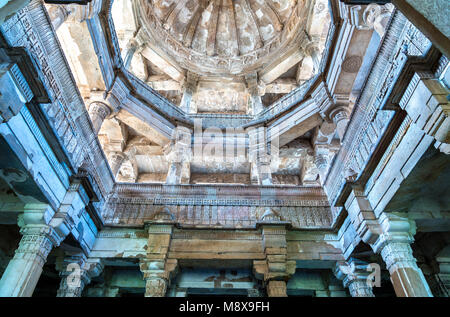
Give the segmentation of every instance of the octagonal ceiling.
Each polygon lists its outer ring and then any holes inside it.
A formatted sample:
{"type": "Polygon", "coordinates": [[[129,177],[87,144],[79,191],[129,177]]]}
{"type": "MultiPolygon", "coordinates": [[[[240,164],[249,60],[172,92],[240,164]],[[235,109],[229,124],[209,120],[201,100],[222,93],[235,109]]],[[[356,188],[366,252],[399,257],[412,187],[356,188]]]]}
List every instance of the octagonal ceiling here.
{"type": "Polygon", "coordinates": [[[330,17],[327,0],[129,0],[115,0],[112,7],[112,14],[123,61],[131,61],[126,65],[131,72],[176,105],[181,103],[183,87],[189,72],[198,77],[197,90],[192,99],[191,113],[218,113],[249,114],[248,104],[250,99],[248,77],[256,78],[258,93],[266,107],[294,89],[313,76],[318,70],[318,65],[324,48],[330,22],[330,17]],[[129,59],[132,47],[137,48],[129,59]]]}

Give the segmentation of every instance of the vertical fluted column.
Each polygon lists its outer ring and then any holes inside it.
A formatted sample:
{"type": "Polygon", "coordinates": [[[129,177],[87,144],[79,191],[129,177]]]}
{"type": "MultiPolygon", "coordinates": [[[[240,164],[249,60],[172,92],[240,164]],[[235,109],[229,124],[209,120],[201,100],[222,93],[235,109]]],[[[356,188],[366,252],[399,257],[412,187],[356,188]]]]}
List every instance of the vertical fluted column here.
{"type": "Polygon", "coordinates": [[[366,269],[368,268],[368,264],[355,259],[351,259],[347,262],[343,263],[337,263],[335,270],[335,274],[338,279],[343,280],[343,286],[349,289],[350,295],[353,297],[374,297],[372,289],[372,282],[370,278],[370,271],[366,269]]]}
{"type": "Polygon", "coordinates": [[[90,105],[89,110],[89,114],[93,125],[94,133],[97,135],[100,130],[105,118],[111,114],[111,110],[110,109],[106,104],[99,102],[94,102],[90,105]]]}
{"type": "Polygon", "coordinates": [[[63,238],[49,225],[27,225],[21,229],[22,238],[13,258],[9,263],[0,281],[0,297],[31,297],[41,274],[48,255],[53,247],[59,246],[63,238]]]}

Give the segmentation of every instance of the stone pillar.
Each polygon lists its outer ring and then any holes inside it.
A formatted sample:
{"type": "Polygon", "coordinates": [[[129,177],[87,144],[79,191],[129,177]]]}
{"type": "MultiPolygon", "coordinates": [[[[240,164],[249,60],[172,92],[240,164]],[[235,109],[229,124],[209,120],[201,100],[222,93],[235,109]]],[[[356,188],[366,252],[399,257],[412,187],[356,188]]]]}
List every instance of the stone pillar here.
{"type": "Polygon", "coordinates": [[[126,156],[124,153],[120,152],[113,152],[109,153],[109,161],[112,172],[114,177],[116,177],[124,160],[126,156]]]}
{"type": "Polygon", "coordinates": [[[105,118],[111,114],[111,109],[105,104],[101,102],[92,102],[89,108],[89,113],[93,126],[94,133],[97,135],[100,130],[102,125],[105,118]]]}
{"type": "Polygon", "coordinates": [[[184,81],[182,85],[182,98],[180,103],[180,107],[184,112],[188,114],[192,111],[190,106],[192,98],[197,89],[198,77],[198,76],[190,72],[188,72],[184,81]]]}
{"type": "Polygon", "coordinates": [[[319,173],[320,180],[322,184],[324,183],[327,170],[328,170],[328,159],[327,155],[319,153],[315,154],[314,163],[318,169],[319,173]]]}
{"type": "Polygon", "coordinates": [[[260,88],[258,84],[258,78],[256,73],[248,75],[247,75],[245,79],[246,80],[248,92],[250,96],[250,99],[252,107],[253,115],[256,115],[260,113],[265,109],[261,98],[262,93],[260,93],[260,88]]]}
{"type": "Polygon", "coordinates": [[[285,225],[281,223],[276,214],[268,214],[266,211],[264,219],[257,225],[261,226],[263,247],[266,259],[261,261],[254,261],[253,265],[255,277],[263,280],[269,297],[287,297],[287,281],[295,271],[296,265],[295,261],[287,261],[287,254],[286,231],[285,225]]]}
{"type": "Polygon", "coordinates": [[[127,43],[125,56],[124,61],[124,66],[127,70],[130,67],[132,59],[137,50],[139,46],[139,42],[134,39],[132,39],[127,43]]]}
{"type": "Polygon", "coordinates": [[[174,129],[171,141],[164,149],[165,156],[169,163],[169,167],[167,176],[166,180],[166,184],[180,184],[183,180],[189,182],[189,178],[190,172],[188,171],[190,167],[189,161],[190,162],[192,157],[191,140],[191,132],[188,128],[184,127],[178,127],[174,129]]]}
{"type": "Polygon", "coordinates": [[[50,225],[30,224],[23,227],[20,232],[23,236],[13,258],[9,263],[0,281],[0,297],[31,297],[41,274],[48,255],[53,247],[57,247],[63,239],[50,225]]]}
{"type": "Polygon", "coordinates": [[[379,219],[383,233],[378,239],[372,247],[376,253],[380,253],[390,273],[395,292],[398,297],[433,297],[432,293],[422,272],[417,265],[410,244],[414,241],[410,231],[415,229],[410,227],[411,223],[407,219],[393,215],[382,214],[379,219]]]}
{"type": "Polygon", "coordinates": [[[363,241],[371,246],[375,253],[380,253],[390,273],[392,282],[397,296],[402,297],[426,297],[433,296],[422,272],[418,267],[412,253],[410,245],[413,241],[413,236],[415,233],[414,223],[404,217],[390,213],[381,213],[377,218],[368,200],[364,195],[364,191],[355,185],[345,204],[347,210],[352,223],[356,231],[363,241]]]}
{"type": "Polygon", "coordinates": [[[320,66],[321,57],[320,55],[320,51],[316,43],[312,43],[307,47],[306,52],[309,56],[310,55],[313,62],[313,73],[315,74],[319,72],[320,66]]]}
{"type": "Polygon", "coordinates": [[[268,282],[267,287],[267,296],[270,297],[287,297],[287,290],[286,281],[284,281],[272,280],[268,282]]]}
{"type": "Polygon", "coordinates": [[[271,161],[271,157],[267,145],[267,128],[262,126],[254,128],[254,127],[247,129],[247,131],[249,138],[249,148],[248,157],[249,161],[252,165],[252,172],[256,173],[256,175],[252,175],[252,177],[257,179],[258,184],[263,185],[272,185],[272,180],[271,167],[270,165],[271,161]]]}
{"type": "Polygon", "coordinates": [[[161,223],[162,224],[150,224],[148,228],[149,238],[148,237],[147,253],[146,257],[141,259],[140,264],[140,268],[144,275],[146,286],[145,297],[163,297],[165,296],[171,280],[177,268],[177,260],[167,258],[170,245],[171,237],[174,225],[161,223]]]}
{"type": "Polygon", "coordinates": [[[374,297],[372,289],[372,282],[370,279],[370,272],[367,270],[368,264],[355,259],[351,259],[347,262],[341,263],[337,263],[335,270],[335,274],[338,279],[343,280],[343,286],[349,289],[350,295],[353,297],[374,297]]]}
{"type": "Polygon", "coordinates": [[[343,139],[349,120],[349,114],[347,109],[343,106],[337,106],[337,107],[333,109],[330,113],[330,117],[333,121],[335,123],[337,132],[341,142],[342,144],[343,139]]]}
{"type": "Polygon", "coordinates": [[[57,268],[60,272],[59,274],[61,278],[60,286],[57,292],[57,297],[80,297],[85,286],[89,284],[92,278],[97,276],[103,271],[103,266],[100,259],[89,259],[83,254],[76,254],[74,255],[66,256],[61,262],[57,262],[57,268]]]}

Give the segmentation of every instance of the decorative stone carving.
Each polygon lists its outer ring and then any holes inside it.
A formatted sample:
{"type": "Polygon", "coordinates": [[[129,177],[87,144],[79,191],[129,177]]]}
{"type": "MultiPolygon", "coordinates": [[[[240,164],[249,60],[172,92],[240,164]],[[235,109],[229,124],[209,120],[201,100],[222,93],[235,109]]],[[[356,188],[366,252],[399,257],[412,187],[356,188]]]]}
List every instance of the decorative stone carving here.
{"type": "Polygon", "coordinates": [[[348,287],[350,293],[352,297],[374,297],[372,289],[372,282],[370,279],[367,263],[355,259],[351,259],[345,263],[337,263],[335,271],[336,278],[343,280],[344,287],[348,287]]]}
{"type": "Polygon", "coordinates": [[[148,228],[149,235],[147,247],[147,253],[146,257],[140,260],[140,268],[144,275],[144,278],[146,282],[146,288],[145,297],[163,297],[165,296],[171,280],[177,269],[177,259],[170,259],[167,257],[169,250],[173,227],[172,225],[156,224],[150,224],[148,228]]]}
{"type": "Polygon", "coordinates": [[[126,156],[124,153],[120,152],[112,152],[110,153],[109,154],[109,159],[111,170],[114,176],[115,177],[119,171],[120,168],[126,156]]]}
{"type": "Polygon", "coordinates": [[[13,258],[8,265],[0,281],[0,296],[5,297],[31,297],[40,276],[48,255],[54,246],[57,247],[63,239],[50,225],[30,224],[22,228],[21,232],[23,236],[13,258]]]}
{"type": "Polygon", "coordinates": [[[77,254],[73,255],[67,256],[60,262],[57,262],[56,266],[61,278],[60,286],[57,292],[57,297],[81,297],[81,294],[85,286],[89,284],[92,278],[98,276],[103,270],[103,265],[100,259],[87,259],[84,254],[77,254]]]}
{"type": "Polygon", "coordinates": [[[284,281],[277,281],[273,280],[268,282],[267,287],[267,296],[270,297],[287,297],[287,291],[286,282],[284,281]]]}
{"type": "Polygon", "coordinates": [[[384,5],[372,4],[365,6],[363,12],[360,12],[364,8],[362,6],[354,6],[350,9],[353,13],[353,22],[359,30],[369,30],[374,29],[382,38],[386,31],[386,27],[395,8],[393,4],[389,3],[384,5]]]}
{"type": "Polygon", "coordinates": [[[111,110],[110,109],[106,104],[99,102],[94,102],[90,105],[89,109],[89,113],[93,127],[94,133],[97,134],[99,132],[104,120],[111,114],[111,110]]]}
{"type": "Polygon", "coordinates": [[[346,128],[349,121],[349,116],[348,109],[344,106],[339,106],[339,105],[330,111],[329,117],[333,120],[333,121],[336,125],[336,130],[338,134],[341,141],[342,143],[346,128]]]}
{"type": "Polygon", "coordinates": [[[344,72],[351,73],[357,73],[359,70],[362,64],[362,57],[357,55],[351,55],[353,56],[349,56],[343,61],[342,65],[342,69],[344,72]]]}
{"type": "Polygon", "coordinates": [[[186,176],[191,174],[187,171],[189,168],[189,163],[192,159],[191,138],[191,132],[188,128],[180,126],[173,130],[172,138],[170,142],[164,149],[165,157],[170,163],[168,172],[166,180],[166,184],[180,184],[184,175],[186,176]]]}
{"type": "Polygon", "coordinates": [[[411,222],[407,219],[396,215],[383,213],[377,218],[369,202],[362,192],[354,189],[346,204],[346,208],[352,221],[354,228],[363,241],[370,244],[375,253],[380,253],[391,275],[391,280],[395,289],[397,296],[407,297],[412,296],[433,296],[422,272],[418,267],[412,253],[410,245],[413,241],[413,235],[415,232],[415,227],[411,226],[411,222]]]}
{"type": "Polygon", "coordinates": [[[250,177],[257,179],[258,184],[265,185],[271,185],[272,183],[271,160],[276,159],[276,153],[270,153],[272,149],[268,146],[267,142],[268,138],[268,132],[266,127],[258,127],[254,128],[250,128],[247,130],[249,138],[249,149],[248,156],[249,160],[252,164],[252,169],[256,175],[250,177]]]}

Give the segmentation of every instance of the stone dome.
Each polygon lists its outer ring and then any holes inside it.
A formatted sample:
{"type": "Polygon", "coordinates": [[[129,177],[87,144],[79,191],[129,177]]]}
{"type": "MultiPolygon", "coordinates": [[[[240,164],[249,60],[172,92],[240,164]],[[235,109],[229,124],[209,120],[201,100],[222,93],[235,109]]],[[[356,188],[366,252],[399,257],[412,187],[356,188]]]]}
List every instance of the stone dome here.
{"type": "Polygon", "coordinates": [[[304,0],[139,0],[134,2],[134,12],[143,30],[144,37],[154,43],[180,65],[185,68],[199,74],[234,75],[243,75],[257,70],[290,48],[306,46],[306,27],[312,1],[304,0]]]}

